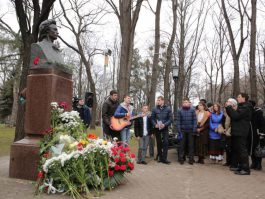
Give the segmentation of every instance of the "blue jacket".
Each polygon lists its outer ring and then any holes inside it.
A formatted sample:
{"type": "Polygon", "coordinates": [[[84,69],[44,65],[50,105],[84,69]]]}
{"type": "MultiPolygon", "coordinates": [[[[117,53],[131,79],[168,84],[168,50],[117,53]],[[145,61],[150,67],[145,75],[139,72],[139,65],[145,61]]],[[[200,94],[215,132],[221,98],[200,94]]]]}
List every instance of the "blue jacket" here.
{"type": "MultiPolygon", "coordinates": [[[[114,114],[114,117],[118,118],[122,118],[125,117],[128,112],[132,115],[130,116],[134,116],[133,108],[134,107],[130,105],[129,107],[129,111],[125,105],[125,103],[121,103],[117,108],[114,114]]],[[[125,128],[132,126],[130,125],[125,128]]]]}
{"type": "Polygon", "coordinates": [[[182,133],[182,131],[193,133],[195,133],[197,128],[197,121],[195,109],[191,107],[192,108],[187,109],[183,109],[183,108],[178,109],[176,116],[177,115],[176,121],[177,119],[177,129],[179,133],[182,133]]]}
{"type": "Polygon", "coordinates": [[[216,128],[218,128],[218,125],[221,124],[222,124],[223,116],[224,118],[223,112],[219,112],[221,113],[217,115],[216,113],[212,112],[211,114],[209,126],[210,128],[209,135],[210,139],[214,140],[221,139],[221,134],[220,134],[216,132],[215,131],[216,128]]]}
{"type": "Polygon", "coordinates": [[[154,108],[152,110],[151,120],[154,127],[157,123],[157,121],[161,121],[165,126],[165,128],[161,130],[167,130],[169,125],[172,123],[172,112],[169,106],[164,105],[164,106],[160,107],[162,106],[157,106],[154,108]]]}

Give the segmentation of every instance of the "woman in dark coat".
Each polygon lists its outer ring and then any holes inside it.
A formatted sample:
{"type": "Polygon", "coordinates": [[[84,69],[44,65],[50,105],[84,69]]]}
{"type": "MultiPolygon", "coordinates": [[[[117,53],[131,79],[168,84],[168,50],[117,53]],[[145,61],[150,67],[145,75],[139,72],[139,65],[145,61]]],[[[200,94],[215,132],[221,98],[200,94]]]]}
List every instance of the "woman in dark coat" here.
{"type": "Polygon", "coordinates": [[[258,157],[256,157],[254,152],[256,148],[259,144],[260,143],[260,139],[258,133],[259,132],[264,130],[264,125],[265,123],[262,110],[260,108],[256,107],[256,102],[251,100],[248,101],[253,105],[254,109],[252,113],[251,123],[251,127],[250,132],[248,138],[248,147],[249,153],[251,156],[252,163],[250,168],[256,170],[262,170],[262,158],[258,157]]]}

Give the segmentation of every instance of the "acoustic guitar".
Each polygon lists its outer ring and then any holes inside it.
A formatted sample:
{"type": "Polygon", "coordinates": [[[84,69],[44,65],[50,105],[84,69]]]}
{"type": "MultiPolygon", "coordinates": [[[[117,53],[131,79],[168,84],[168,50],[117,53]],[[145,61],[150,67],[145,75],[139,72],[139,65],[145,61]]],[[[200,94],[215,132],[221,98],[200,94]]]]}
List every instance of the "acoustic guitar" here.
{"type": "Polygon", "coordinates": [[[130,125],[130,121],[140,117],[142,117],[142,115],[136,115],[138,116],[129,117],[131,116],[121,118],[117,118],[113,116],[111,117],[110,122],[111,123],[110,126],[111,129],[116,131],[120,131],[127,126],[130,125]]]}

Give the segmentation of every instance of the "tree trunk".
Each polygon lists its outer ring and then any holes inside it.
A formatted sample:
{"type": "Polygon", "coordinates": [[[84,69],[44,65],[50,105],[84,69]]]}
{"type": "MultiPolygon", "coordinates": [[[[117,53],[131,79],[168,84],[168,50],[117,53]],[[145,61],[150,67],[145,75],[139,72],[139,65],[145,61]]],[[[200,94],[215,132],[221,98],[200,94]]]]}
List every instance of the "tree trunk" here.
{"type": "Polygon", "coordinates": [[[125,94],[129,94],[130,78],[130,71],[131,65],[129,65],[130,49],[131,49],[130,45],[131,45],[131,25],[131,8],[132,4],[131,0],[127,0],[120,3],[120,21],[119,19],[120,25],[121,35],[122,39],[121,46],[120,65],[119,76],[117,84],[117,88],[121,101],[125,94]]]}
{"type": "Polygon", "coordinates": [[[11,126],[15,126],[16,125],[16,121],[18,108],[18,99],[19,83],[18,79],[16,79],[14,80],[13,89],[13,102],[11,115],[9,123],[11,126]]]}
{"type": "Polygon", "coordinates": [[[257,6],[256,8],[257,0],[251,0],[252,8],[251,26],[250,43],[250,50],[249,54],[250,60],[250,66],[249,70],[250,80],[250,95],[252,100],[257,101],[257,86],[256,67],[255,63],[256,64],[255,60],[256,56],[256,18],[257,6]]]}
{"type": "Polygon", "coordinates": [[[78,97],[82,97],[82,78],[83,66],[81,58],[80,60],[80,64],[78,78],[78,97]]]}
{"type": "MultiPolygon", "coordinates": [[[[26,88],[28,71],[29,71],[30,54],[31,50],[31,45],[34,41],[32,37],[33,36],[28,35],[26,39],[26,42],[22,42],[24,43],[23,50],[23,58],[22,73],[20,79],[19,93],[20,92],[26,88]]],[[[18,106],[16,123],[15,136],[14,141],[17,141],[24,138],[25,136],[24,126],[25,108],[25,104],[20,104],[18,100],[18,106]]]]}
{"type": "MultiPolygon", "coordinates": [[[[184,16],[182,11],[181,13],[180,20],[180,35],[179,52],[179,74],[178,85],[177,94],[179,99],[179,106],[181,106],[183,97],[183,93],[185,80],[185,65],[184,67],[185,61],[184,63],[185,55],[185,14],[184,16]]],[[[180,9],[183,10],[183,2],[180,9]]]]}
{"type": "MultiPolygon", "coordinates": [[[[26,87],[28,71],[29,71],[29,67],[31,48],[31,44],[38,41],[38,32],[40,23],[48,18],[51,9],[55,0],[47,0],[43,1],[40,9],[39,1],[33,1],[34,13],[33,19],[33,23],[32,27],[29,27],[31,21],[28,20],[27,14],[24,8],[24,1],[19,0],[15,0],[15,5],[16,13],[18,20],[21,34],[23,43],[23,50],[22,57],[23,55],[22,74],[21,72],[19,91],[20,92],[26,87]]],[[[18,112],[16,121],[16,125],[15,136],[14,141],[16,141],[24,138],[25,134],[24,129],[24,122],[25,106],[18,103],[18,112]]]]}
{"type": "Polygon", "coordinates": [[[170,72],[172,68],[172,59],[173,45],[175,40],[176,34],[176,30],[177,12],[177,0],[172,0],[172,4],[173,18],[173,24],[171,37],[167,48],[166,61],[165,75],[164,84],[164,95],[165,103],[169,104],[168,103],[169,101],[170,85],[169,79],[170,72]]]}
{"type": "Polygon", "coordinates": [[[243,31],[244,25],[243,23],[244,21],[242,12],[241,14],[240,1],[238,1],[238,6],[239,6],[238,10],[240,17],[240,28],[239,32],[241,37],[240,40],[240,44],[237,52],[235,44],[235,39],[233,33],[232,27],[226,9],[224,0],[221,0],[222,5],[222,9],[226,24],[228,29],[230,44],[231,48],[231,52],[233,60],[234,68],[233,90],[233,96],[236,97],[240,92],[239,80],[240,82],[239,74],[240,76],[239,67],[239,60],[243,47],[245,39],[246,41],[247,35],[245,38],[243,35],[243,31]]]}
{"type": "Polygon", "coordinates": [[[162,0],[157,0],[157,3],[155,17],[155,45],[154,54],[152,71],[151,84],[149,100],[150,107],[154,107],[155,105],[155,97],[156,93],[157,81],[159,73],[159,65],[158,67],[159,62],[159,58],[160,40],[160,12],[161,8],[162,0]]]}

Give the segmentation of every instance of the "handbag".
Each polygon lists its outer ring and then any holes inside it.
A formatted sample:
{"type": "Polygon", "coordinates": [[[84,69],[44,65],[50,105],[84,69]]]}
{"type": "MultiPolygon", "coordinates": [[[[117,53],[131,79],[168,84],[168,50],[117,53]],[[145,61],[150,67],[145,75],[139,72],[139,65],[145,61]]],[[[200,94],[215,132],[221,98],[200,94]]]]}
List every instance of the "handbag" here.
{"type": "Polygon", "coordinates": [[[225,130],[223,126],[221,125],[223,124],[219,124],[217,128],[217,133],[222,134],[224,134],[225,130]]]}
{"type": "Polygon", "coordinates": [[[265,146],[260,146],[260,143],[255,149],[254,154],[256,157],[263,158],[265,157],[265,146]]]}

